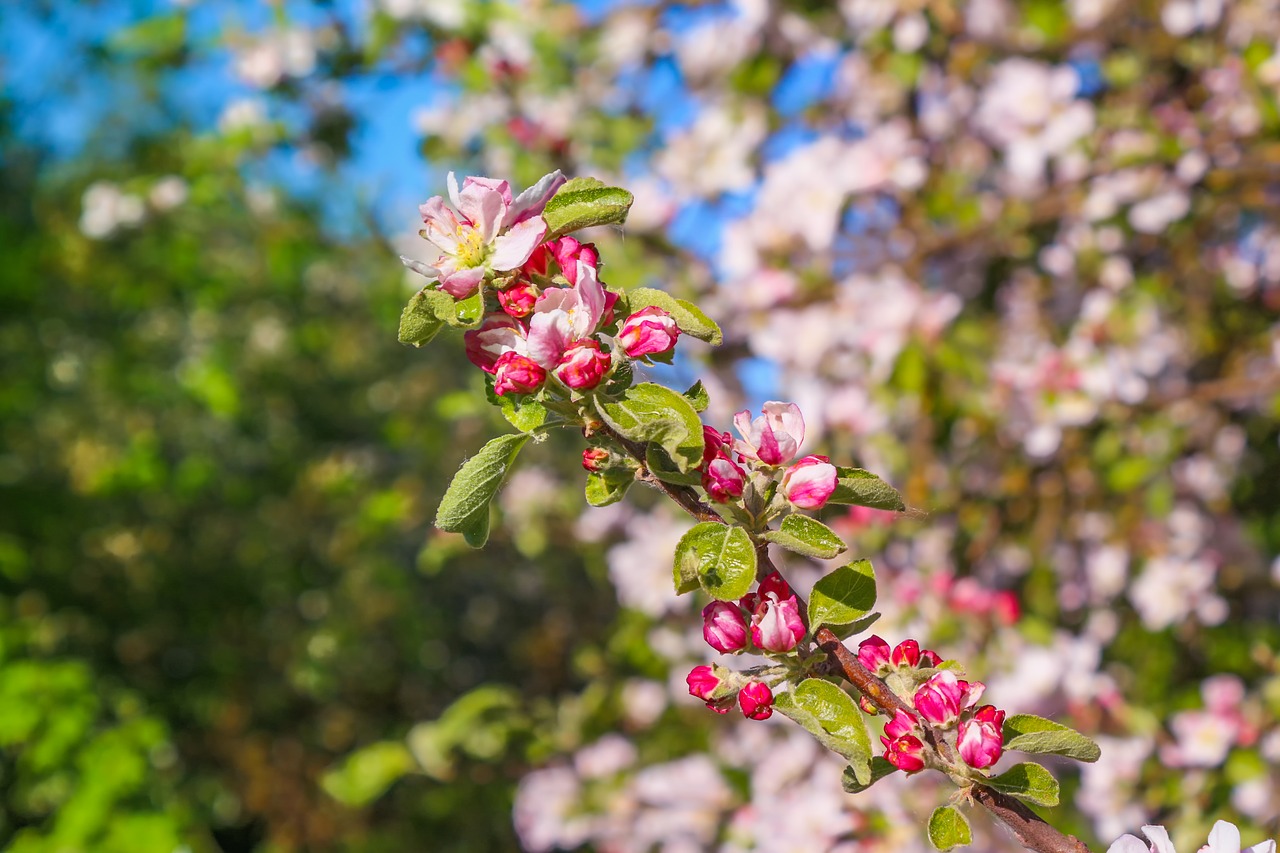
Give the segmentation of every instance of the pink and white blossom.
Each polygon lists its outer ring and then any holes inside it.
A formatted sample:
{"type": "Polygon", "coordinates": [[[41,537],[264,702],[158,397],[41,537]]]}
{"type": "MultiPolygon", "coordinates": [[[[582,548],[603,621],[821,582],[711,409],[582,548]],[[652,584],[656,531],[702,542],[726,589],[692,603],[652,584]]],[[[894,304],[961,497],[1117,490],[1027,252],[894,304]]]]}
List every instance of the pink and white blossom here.
{"type": "Polygon", "coordinates": [[[439,282],[440,289],[456,298],[468,298],[493,272],[506,272],[518,269],[528,261],[546,233],[547,226],[540,215],[547,202],[567,179],[557,170],[545,176],[518,197],[513,198],[508,182],[485,177],[468,176],[460,189],[453,173],[448,176],[449,207],[442,196],[433,197],[419,207],[424,224],[420,234],[442,253],[430,265],[401,257],[410,269],[439,282]]]}
{"type": "Polygon", "coordinates": [[[863,666],[874,674],[881,675],[888,673],[890,665],[890,645],[878,635],[871,635],[860,643],[857,654],[858,659],[863,666]]]}
{"type": "Polygon", "coordinates": [[[529,321],[529,355],[546,369],[553,369],[559,365],[566,352],[572,347],[591,338],[599,330],[607,307],[606,294],[598,279],[595,268],[580,262],[575,286],[568,288],[552,287],[543,291],[535,303],[529,321]]]}
{"type": "Polygon", "coordinates": [[[805,628],[801,617],[797,600],[794,596],[780,600],[775,592],[762,597],[752,622],[752,640],[757,647],[766,651],[776,653],[784,653],[793,650],[805,633],[805,628]]]}
{"type": "Polygon", "coordinates": [[[521,355],[529,356],[525,329],[520,323],[506,314],[496,313],[489,315],[478,329],[467,331],[464,335],[465,354],[472,363],[488,373],[494,373],[499,359],[508,352],[514,352],[521,355]]]}
{"type": "Polygon", "coordinates": [[[746,481],[746,474],[738,465],[726,457],[718,457],[713,459],[706,465],[702,474],[702,486],[712,500],[721,503],[727,503],[730,499],[741,497],[746,481]]]}
{"type": "Polygon", "coordinates": [[[509,351],[502,354],[495,363],[494,372],[495,381],[494,394],[501,396],[507,393],[527,394],[537,390],[546,380],[546,370],[529,358],[514,351],[509,351]]]}
{"type": "Polygon", "coordinates": [[[825,456],[811,455],[803,458],[787,468],[781,481],[780,488],[784,496],[795,506],[802,509],[819,509],[825,504],[835,490],[838,482],[838,471],[825,456]]]}
{"type": "Polygon", "coordinates": [[[922,717],[932,724],[948,728],[957,721],[962,711],[976,702],[985,690],[985,685],[981,682],[970,683],[959,679],[950,670],[942,670],[932,676],[917,689],[913,697],[913,704],[922,717]]]}
{"type": "Polygon", "coordinates": [[[990,705],[986,705],[978,708],[966,719],[960,723],[957,736],[957,747],[964,762],[977,769],[984,769],[993,766],[1001,757],[1003,750],[1003,738],[1002,727],[1006,713],[990,705]]]}
{"type": "Polygon", "coordinates": [[[769,466],[782,465],[794,458],[803,442],[805,433],[805,421],[797,404],[771,401],[763,404],[761,416],[752,420],[748,409],[738,413],[734,416],[734,426],[743,438],[734,442],[734,449],[745,459],[757,460],[769,466]]]}
{"type": "Polygon", "coordinates": [[[632,358],[666,354],[675,347],[680,331],[670,313],[656,306],[649,306],[631,315],[624,321],[617,334],[616,341],[628,356],[632,358]]]}
{"type": "Polygon", "coordinates": [[[609,354],[602,352],[599,343],[593,339],[576,344],[566,351],[554,370],[555,376],[567,386],[576,390],[588,390],[597,386],[608,371],[612,362],[609,354]]]}

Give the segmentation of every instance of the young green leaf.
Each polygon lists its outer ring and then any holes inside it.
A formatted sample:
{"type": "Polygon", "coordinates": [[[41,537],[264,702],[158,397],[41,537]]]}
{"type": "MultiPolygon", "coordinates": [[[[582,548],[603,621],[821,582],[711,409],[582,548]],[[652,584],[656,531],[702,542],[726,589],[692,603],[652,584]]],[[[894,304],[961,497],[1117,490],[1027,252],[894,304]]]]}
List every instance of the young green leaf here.
{"type": "Polygon", "coordinates": [[[701,484],[701,475],[695,471],[681,473],[666,451],[654,444],[649,444],[646,449],[646,466],[652,474],[661,481],[679,485],[697,486],[701,484]]]}
{"type": "Polygon", "coordinates": [[[687,473],[702,462],[703,436],[701,420],[691,404],[684,396],[663,386],[651,383],[642,383],[629,388],[621,400],[609,402],[597,401],[597,409],[607,424],[621,435],[633,441],[656,443],[666,451],[681,473],[687,473]]]}
{"type": "Polygon", "coordinates": [[[1100,756],[1100,749],[1096,743],[1086,736],[1070,728],[1038,716],[1027,714],[1017,714],[1005,719],[1003,730],[1005,750],[1016,750],[1029,753],[1060,755],[1084,762],[1096,762],[1100,756]]]}
{"type": "Polygon", "coordinates": [[[862,559],[839,568],[820,579],[815,585],[811,594],[808,609],[809,625],[813,629],[826,624],[840,637],[849,636],[853,629],[874,607],[876,599],[876,584],[874,570],[869,560],[862,559]]]}
{"type": "Polygon", "coordinates": [[[630,192],[622,188],[605,186],[600,180],[592,178],[576,178],[565,183],[547,203],[541,216],[549,228],[544,239],[549,240],[586,227],[623,223],[634,198],[630,192]]]}
{"type": "Polygon", "coordinates": [[[674,576],[678,594],[686,583],[690,571],[696,573],[698,583],[707,593],[718,600],[735,601],[748,592],[756,574],[756,552],[749,536],[742,528],[713,522],[704,522],[694,526],[683,536],[677,546],[674,559],[674,576]]]}
{"type": "Polygon", "coordinates": [[[833,531],[821,522],[800,514],[792,514],[783,519],[779,529],[766,531],[760,536],[764,540],[800,554],[821,559],[831,559],[847,549],[843,540],[833,531]]]}
{"type": "Polygon", "coordinates": [[[710,401],[709,395],[700,379],[682,394],[689,400],[695,411],[700,413],[706,410],[709,405],[710,401]]]}
{"type": "Polygon", "coordinates": [[[690,302],[676,298],[663,291],[649,288],[636,288],[627,292],[627,309],[631,314],[648,307],[657,307],[667,312],[675,321],[680,331],[693,337],[707,342],[714,346],[719,346],[723,341],[722,333],[718,325],[690,302]]]}
{"type": "Polygon", "coordinates": [[[862,506],[900,512],[905,510],[905,505],[898,491],[876,475],[863,469],[842,467],[837,469],[839,476],[836,489],[828,500],[829,503],[862,506]]]}
{"type": "Polygon", "coordinates": [[[456,327],[469,328],[480,325],[484,312],[484,301],[483,290],[478,290],[475,294],[465,299],[459,300],[455,303],[453,313],[450,317],[446,318],[446,322],[456,327]]]}
{"type": "Polygon", "coordinates": [[[952,806],[943,806],[934,810],[928,824],[929,839],[936,849],[944,853],[958,846],[972,844],[972,834],[967,820],[959,810],[952,806]]]}
{"type": "Polygon", "coordinates": [[[1000,775],[990,778],[985,784],[998,791],[1034,804],[1049,807],[1057,806],[1059,802],[1059,783],[1042,765],[1028,762],[1015,765],[1000,775]]]}
{"type": "Polygon", "coordinates": [[[531,433],[535,430],[546,425],[562,421],[560,417],[549,412],[547,408],[539,401],[530,397],[521,397],[511,394],[494,396],[504,417],[515,427],[525,433],[531,433]]]}
{"type": "Polygon", "coordinates": [[[872,783],[871,754],[870,740],[862,714],[850,696],[834,684],[817,678],[809,678],[804,680],[791,691],[778,694],[775,698],[775,708],[809,731],[827,748],[838,753],[849,761],[854,780],[865,787],[872,783]]]}
{"type": "Polygon", "coordinates": [[[530,437],[526,434],[503,435],[490,441],[475,455],[464,462],[446,491],[437,512],[435,525],[442,530],[462,533],[467,543],[476,548],[482,547],[487,540],[489,529],[489,504],[507,475],[516,456],[530,437]]]}
{"type": "Polygon", "coordinates": [[[627,490],[635,480],[632,472],[625,470],[618,471],[594,472],[588,474],[585,490],[586,499],[591,506],[602,507],[615,503],[623,498],[627,490]]]}
{"type": "Polygon", "coordinates": [[[852,794],[860,793],[868,789],[874,783],[898,770],[895,766],[881,756],[872,756],[870,763],[870,781],[865,784],[859,782],[853,767],[849,766],[845,768],[842,778],[842,784],[845,791],[852,794]]]}
{"type": "Polygon", "coordinates": [[[424,289],[413,296],[403,310],[399,325],[398,340],[402,343],[420,347],[431,341],[444,325],[435,311],[435,298],[442,295],[452,303],[452,299],[439,291],[424,289]]]}

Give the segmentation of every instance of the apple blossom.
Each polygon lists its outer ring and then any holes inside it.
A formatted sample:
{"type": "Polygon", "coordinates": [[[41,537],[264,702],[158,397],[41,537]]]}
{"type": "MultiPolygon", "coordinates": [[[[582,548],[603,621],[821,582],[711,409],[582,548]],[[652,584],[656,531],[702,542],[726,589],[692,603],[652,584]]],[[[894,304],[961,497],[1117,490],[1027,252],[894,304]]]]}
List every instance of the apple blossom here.
{"type": "Polygon", "coordinates": [[[543,291],[535,303],[529,321],[528,343],[530,356],[547,369],[554,369],[572,346],[591,339],[601,325],[606,309],[606,295],[593,268],[581,263],[575,286],[568,288],[552,287],[543,291]]]}
{"type": "Polygon", "coordinates": [[[825,456],[810,455],[803,458],[792,465],[785,472],[781,481],[780,488],[784,496],[795,506],[802,509],[819,509],[825,504],[835,490],[838,480],[838,472],[825,456]]]}
{"type": "Polygon", "coordinates": [[[575,286],[579,275],[579,262],[594,271],[598,269],[598,253],[594,244],[588,243],[581,243],[573,237],[566,236],[546,244],[555,258],[570,286],[575,286]]]}
{"type": "Polygon", "coordinates": [[[882,736],[880,740],[885,748],[884,758],[899,769],[907,773],[913,773],[924,769],[925,765],[923,756],[924,744],[920,739],[910,734],[905,734],[893,739],[882,736]]]}
{"type": "Polygon", "coordinates": [[[615,339],[619,345],[630,358],[638,358],[653,355],[663,355],[674,349],[680,331],[674,320],[668,312],[656,306],[649,306],[629,316],[622,324],[615,339]]]}
{"type": "Polygon", "coordinates": [[[914,717],[902,709],[898,709],[892,719],[886,723],[884,730],[886,736],[893,740],[910,733],[916,729],[918,724],[914,717]]]}
{"type": "Polygon", "coordinates": [[[456,298],[469,297],[491,273],[516,270],[526,263],[541,242],[547,227],[540,215],[547,202],[566,179],[558,170],[545,176],[514,200],[508,182],[482,177],[467,177],[460,189],[452,172],[447,176],[451,209],[441,196],[435,196],[419,207],[425,227],[419,234],[433,244],[442,254],[430,265],[402,258],[411,269],[439,282],[440,289],[456,298]]]}
{"type": "Polygon", "coordinates": [[[781,600],[795,595],[790,586],[778,571],[772,571],[760,580],[757,591],[762,598],[772,594],[781,600]]]}
{"type": "Polygon", "coordinates": [[[608,450],[602,447],[588,447],[583,450],[582,459],[582,465],[585,470],[595,473],[603,470],[605,463],[610,459],[611,455],[608,450]]]}
{"type": "Polygon", "coordinates": [[[999,760],[1003,751],[1003,737],[1002,728],[1006,713],[989,704],[976,709],[965,720],[961,721],[957,736],[957,747],[963,760],[976,769],[984,769],[992,766],[999,760]]]}
{"type": "Polygon", "coordinates": [[[702,473],[702,486],[710,498],[719,503],[725,503],[732,498],[736,498],[742,495],[746,481],[746,474],[739,466],[726,457],[716,457],[706,464],[702,473]]]}
{"type": "Polygon", "coordinates": [[[903,667],[914,668],[919,664],[921,657],[919,643],[913,639],[908,639],[899,643],[893,650],[891,654],[891,662],[894,667],[903,667]]]}
{"type": "Polygon", "coordinates": [[[495,363],[494,372],[495,381],[494,394],[501,396],[509,392],[520,394],[531,393],[541,387],[546,378],[546,371],[531,359],[514,351],[509,351],[502,354],[495,363]]]}
{"type": "Polygon", "coordinates": [[[738,606],[729,602],[715,601],[706,606],[702,611],[703,623],[703,637],[711,647],[722,653],[730,653],[742,651],[746,648],[748,640],[747,621],[738,606]]]}
{"type": "MultiPolygon", "coordinates": [[[[1208,843],[1199,849],[1198,853],[1276,853],[1277,847],[1275,840],[1265,840],[1247,848],[1241,848],[1242,841],[1238,827],[1226,821],[1218,820],[1209,833],[1208,843]]],[[[1150,843],[1149,847],[1143,841],[1132,835],[1124,835],[1111,844],[1106,853],[1177,853],[1167,831],[1164,827],[1156,825],[1146,825],[1141,828],[1150,843]]]]}
{"type": "Polygon", "coordinates": [[[477,329],[467,331],[464,335],[465,354],[472,363],[489,373],[494,373],[498,359],[506,353],[513,352],[523,355],[528,355],[525,328],[517,321],[504,313],[494,313],[487,316],[481,326],[477,329]]]}
{"type": "Polygon", "coordinates": [[[577,344],[566,351],[554,370],[555,376],[567,386],[576,390],[588,390],[597,386],[611,365],[611,359],[608,354],[601,351],[599,343],[593,340],[588,340],[577,344]]]}
{"type": "Polygon", "coordinates": [[[752,621],[752,640],[758,648],[775,653],[783,653],[791,651],[805,634],[805,628],[801,617],[797,601],[794,596],[780,600],[776,593],[771,593],[766,596],[762,596],[752,621]]]}
{"type": "Polygon", "coordinates": [[[963,709],[976,702],[985,690],[985,686],[980,682],[970,683],[959,679],[950,670],[942,670],[932,676],[915,691],[913,703],[917,711],[930,723],[944,727],[949,727],[955,723],[963,709]]]}
{"type": "Polygon", "coordinates": [[[499,290],[497,294],[500,305],[506,313],[515,318],[526,318],[531,312],[540,294],[538,288],[530,282],[521,280],[505,289],[499,290]]]}
{"type": "Polygon", "coordinates": [[[752,420],[748,409],[737,413],[734,418],[734,426],[743,438],[734,442],[734,449],[745,459],[756,460],[766,465],[775,466],[784,464],[795,457],[804,438],[805,430],[804,419],[798,406],[793,403],[770,401],[763,404],[761,416],[752,420]]]}
{"type": "Polygon", "coordinates": [[[866,669],[877,675],[882,675],[888,672],[890,667],[890,645],[878,635],[871,635],[860,643],[857,654],[858,659],[866,669]]]}
{"type": "Polygon", "coordinates": [[[774,698],[772,691],[765,682],[753,681],[742,688],[738,695],[738,702],[743,713],[748,719],[759,720],[766,720],[772,715],[774,698]]]}

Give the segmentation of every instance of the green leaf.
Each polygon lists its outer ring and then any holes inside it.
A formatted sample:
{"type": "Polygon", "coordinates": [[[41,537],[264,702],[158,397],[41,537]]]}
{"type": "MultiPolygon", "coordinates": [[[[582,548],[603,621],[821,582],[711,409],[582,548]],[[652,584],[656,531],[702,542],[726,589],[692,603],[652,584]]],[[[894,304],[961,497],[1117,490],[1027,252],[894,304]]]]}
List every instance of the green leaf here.
{"type": "Polygon", "coordinates": [[[411,298],[402,312],[399,328],[398,340],[402,343],[420,347],[431,341],[444,325],[435,312],[436,295],[449,297],[439,291],[423,289],[411,298]]]}
{"type": "Polygon", "coordinates": [[[586,227],[623,223],[634,198],[630,192],[622,188],[605,186],[600,180],[592,178],[575,178],[565,183],[547,203],[541,215],[549,229],[544,239],[549,240],[586,227]]]}
{"type": "Polygon", "coordinates": [[[678,485],[697,486],[701,484],[701,476],[696,470],[682,474],[666,452],[655,444],[648,444],[646,450],[646,466],[653,475],[662,481],[678,485]]]}
{"type": "Polygon", "coordinates": [[[1095,742],[1086,736],[1068,727],[1038,716],[1027,714],[1016,714],[1005,719],[1003,730],[1005,750],[1016,750],[1029,753],[1060,755],[1084,762],[1096,762],[1100,756],[1100,748],[1095,742]]]}
{"type": "Polygon", "coordinates": [[[928,824],[928,832],[931,843],[940,851],[948,851],[958,846],[972,844],[972,834],[967,820],[959,810],[952,806],[943,806],[934,810],[928,824]]]}
{"type": "Polygon", "coordinates": [[[764,540],[800,554],[821,559],[831,559],[847,549],[845,544],[837,534],[821,522],[800,514],[792,514],[783,519],[779,529],[765,531],[761,536],[764,540]]]}
{"type": "Polygon", "coordinates": [[[407,746],[402,741],[384,741],[367,746],[350,755],[337,767],[326,772],[321,779],[324,790],[335,799],[348,806],[359,807],[367,804],[383,794],[394,782],[415,769],[416,763],[407,746]]]}
{"type": "Polygon", "coordinates": [[[839,476],[836,488],[827,503],[864,506],[874,508],[900,512],[905,510],[905,505],[898,491],[876,475],[863,469],[855,468],[837,468],[839,476]]]}
{"type": "Polygon", "coordinates": [[[459,300],[454,304],[452,314],[445,318],[446,322],[453,326],[464,328],[476,327],[480,324],[484,314],[484,302],[483,287],[466,299],[459,300]]]}
{"type": "Polygon", "coordinates": [[[503,435],[490,441],[475,455],[464,462],[448,488],[438,509],[435,524],[442,530],[462,533],[467,543],[476,548],[482,547],[487,540],[489,529],[489,504],[508,473],[516,455],[529,439],[527,434],[503,435]]]}
{"type": "Polygon", "coordinates": [[[808,621],[811,629],[826,625],[842,638],[851,634],[853,628],[874,608],[877,593],[874,569],[868,560],[862,559],[839,568],[820,579],[813,588],[808,607],[808,621]]]}
{"type": "Polygon", "coordinates": [[[542,403],[534,398],[511,394],[494,397],[504,417],[515,427],[525,433],[531,433],[541,427],[563,421],[560,417],[552,414],[542,403]]]}
{"type": "Polygon", "coordinates": [[[739,527],[711,522],[704,522],[694,526],[682,537],[676,548],[673,574],[678,594],[689,589],[688,582],[691,575],[696,575],[698,584],[710,595],[718,600],[735,601],[748,592],[755,578],[757,565],[755,548],[747,532],[739,527]]]}
{"type": "Polygon", "coordinates": [[[665,449],[680,472],[686,474],[702,462],[703,438],[702,425],[697,413],[685,397],[663,386],[651,383],[641,383],[628,389],[621,400],[612,402],[597,401],[597,408],[605,422],[618,433],[631,440],[641,442],[653,442],[665,449]]]}
{"type": "Polygon", "coordinates": [[[987,780],[985,784],[998,791],[1034,804],[1049,807],[1057,806],[1059,802],[1059,783],[1042,765],[1028,762],[1015,765],[1000,775],[987,780]]]}
{"type": "Polygon", "coordinates": [[[881,756],[872,756],[870,763],[870,781],[865,784],[859,781],[852,766],[846,767],[842,778],[843,789],[848,793],[855,794],[866,790],[877,781],[890,775],[898,770],[895,766],[881,756]]]}
{"type": "Polygon", "coordinates": [[[690,336],[707,342],[714,346],[719,346],[723,341],[723,336],[719,326],[692,303],[672,296],[664,291],[648,288],[636,288],[627,292],[627,311],[632,314],[647,307],[658,307],[670,314],[681,331],[690,336]]]}
{"type": "Polygon", "coordinates": [[[586,499],[591,506],[602,507],[615,503],[622,499],[629,488],[635,481],[633,473],[626,470],[619,471],[593,472],[588,474],[585,490],[586,499]]]}
{"type": "Polygon", "coordinates": [[[684,397],[689,400],[695,411],[700,413],[706,410],[710,402],[709,395],[700,380],[683,393],[684,397]]]}
{"type": "Polygon", "coordinates": [[[854,780],[865,787],[872,783],[870,740],[862,713],[849,695],[832,683],[816,678],[807,678],[789,692],[780,693],[775,699],[775,708],[805,728],[829,749],[841,755],[849,761],[854,780]]]}

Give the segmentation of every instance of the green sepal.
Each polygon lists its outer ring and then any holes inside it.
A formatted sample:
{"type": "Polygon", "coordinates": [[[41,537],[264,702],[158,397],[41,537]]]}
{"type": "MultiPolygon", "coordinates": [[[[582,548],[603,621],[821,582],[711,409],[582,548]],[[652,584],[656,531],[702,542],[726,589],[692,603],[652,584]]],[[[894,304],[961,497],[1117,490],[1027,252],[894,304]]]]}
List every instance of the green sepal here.
{"type": "Polygon", "coordinates": [[[928,835],[935,848],[944,853],[956,847],[972,844],[972,834],[968,821],[958,809],[952,806],[941,806],[934,810],[928,822],[928,835]]]}
{"type": "Polygon", "coordinates": [[[607,186],[596,178],[574,178],[565,183],[547,203],[541,215],[549,228],[543,240],[550,240],[583,228],[623,223],[634,200],[633,194],[623,188],[607,186]]]}
{"type": "Polygon", "coordinates": [[[648,288],[635,288],[626,293],[628,314],[633,314],[647,307],[657,307],[669,313],[681,332],[718,347],[723,341],[723,335],[718,325],[692,303],[672,296],[664,291],[648,288]]]}
{"type": "Polygon", "coordinates": [[[868,623],[861,624],[875,605],[877,593],[874,569],[869,560],[861,559],[836,569],[820,579],[813,588],[808,605],[808,623],[812,631],[823,625],[828,627],[842,639],[865,628],[868,623]]]}
{"type": "Polygon", "coordinates": [[[1035,715],[1017,714],[1007,718],[1003,725],[1004,750],[1015,750],[1030,753],[1060,755],[1084,762],[1096,762],[1101,754],[1099,746],[1090,738],[1066,726],[1035,715]]]}
{"type": "Polygon", "coordinates": [[[449,485],[437,511],[435,525],[442,530],[462,533],[467,544],[475,548],[482,547],[487,540],[489,531],[489,504],[505,479],[519,451],[530,438],[526,433],[501,436],[490,441],[475,455],[465,461],[449,485]]]}
{"type": "Polygon", "coordinates": [[[827,526],[816,520],[800,514],[792,514],[785,517],[778,530],[767,530],[760,535],[766,541],[803,555],[820,559],[831,559],[847,549],[843,540],[827,526]]]}
{"type": "Polygon", "coordinates": [[[905,505],[898,491],[878,476],[863,469],[842,467],[837,468],[838,476],[836,489],[828,499],[829,504],[855,505],[900,512],[905,510],[905,505]]]}
{"type": "Polygon", "coordinates": [[[748,534],[740,527],[712,522],[704,522],[696,525],[683,536],[677,545],[674,557],[673,577],[678,595],[689,590],[691,576],[713,598],[725,601],[736,601],[748,592],[756,577],[757,560],[755,548],[748,534]]]}
{"type": "Polygon", "coordinates": [[[817,678],[806,678],[790,691],[778,694],[775,698],[775,708],[810,732],[827,748],[839,754],[850,762],[849,769],[857,783],[868,787],[872,782],[870,738],[864,720],[864,716],[850,696],[834,684],[817,678]]]}

